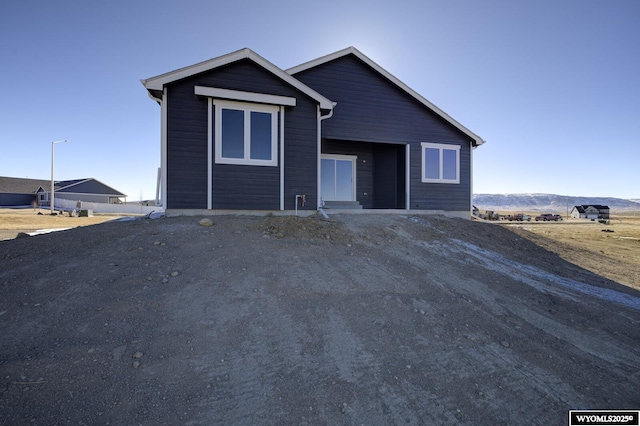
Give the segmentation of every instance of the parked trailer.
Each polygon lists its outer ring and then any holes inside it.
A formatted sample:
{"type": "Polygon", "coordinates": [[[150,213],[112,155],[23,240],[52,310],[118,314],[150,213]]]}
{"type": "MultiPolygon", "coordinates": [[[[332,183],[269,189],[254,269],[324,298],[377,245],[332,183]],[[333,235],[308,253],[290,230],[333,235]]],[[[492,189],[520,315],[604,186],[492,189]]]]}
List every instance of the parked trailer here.
{"type": "Polygon", "coordinates": [[[531,221],[531,216],[525,214],[519,213],[521,214],[515,214],[506,216],[506,220],[513,221],[531,221]]]}
{"type": "Polygon", "coordinates": [[[562,221],[562,217],[560,215],[556,214],[541,214],[534,219],[537,221],[562,221]]]}

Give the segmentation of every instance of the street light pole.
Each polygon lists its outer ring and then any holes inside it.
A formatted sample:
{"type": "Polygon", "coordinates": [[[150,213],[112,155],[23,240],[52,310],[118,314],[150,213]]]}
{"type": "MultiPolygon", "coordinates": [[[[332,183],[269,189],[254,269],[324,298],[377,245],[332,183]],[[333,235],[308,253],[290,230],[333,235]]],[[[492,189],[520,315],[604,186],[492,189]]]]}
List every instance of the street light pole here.
{"type": "Polygon", "coordinates": [[[55,144],[66,142],[68,141],[66,140],[58,140],[52,142],[51,165],[51,177],[50,210],[50,214],[53,215],[54,211],[54,203],[55,199],[54,192],[54,148],[55,144]]]}

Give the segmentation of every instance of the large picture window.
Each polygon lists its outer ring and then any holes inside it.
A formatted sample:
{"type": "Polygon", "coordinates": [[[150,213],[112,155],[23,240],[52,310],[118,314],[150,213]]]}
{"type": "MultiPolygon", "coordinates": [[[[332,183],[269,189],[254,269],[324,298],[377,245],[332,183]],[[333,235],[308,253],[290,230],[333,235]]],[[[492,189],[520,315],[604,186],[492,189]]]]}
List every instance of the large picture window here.
{"type": "Polygon", "coordinates": [[[215,162],[225,164],[237,164],[271,166],[277,166],[278,116],[278,106],[214,100],[215,112],[215,162]]]}
{"type": "Polygon", "coordinates": [[[459,156],[460,150],[460,146],[443,144],[427,143],[422,143],[422,182],[429,183],[453,183],[457,184],[460,182],[459,175],[460,168],[459,166],[460,160],[459,156]]]}

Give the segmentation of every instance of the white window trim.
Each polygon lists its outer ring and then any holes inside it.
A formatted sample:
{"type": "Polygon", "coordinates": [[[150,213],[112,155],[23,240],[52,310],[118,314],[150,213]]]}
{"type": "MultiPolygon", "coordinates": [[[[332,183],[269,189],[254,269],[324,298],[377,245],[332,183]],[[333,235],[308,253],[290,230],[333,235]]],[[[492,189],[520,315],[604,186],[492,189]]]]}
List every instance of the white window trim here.
{"type": "Polygon", "coordinates": [[[406,147],[405,166],[405,192],[406,190],[405,206],[406,210],[410,210],[411,206],[410,201],[411,203],[411,166],[410,168],[411,162],[411,145],[407,143],[406,147]]]}
{"type": "Polygon", "coordinates": [[[279,107],[280,113],[280,132],[279,136],[280,146],[280,210],[284,212],[285,206],[285,185],[284,174],[285,170],[284,163],[284,113],[285,109],[284,105],[279,107]]]}
{"type": "Polygon", "coordinates": [[[207,174],[207,209],[212,209],[213,201],[213,166],[212,168],[213,160],[213,133],[212,128],[213,124],[212,119],[214,110],[212,98],[208,98],[207,105],[208,103],[208,113],[207,134],[208,139],[207,144],[208,152],[207,165],[208,163],[207,174]]]}
{"type": "Polygon", "coordinates": [[[460,146],[456,145],[429,143],[423,142],[421,145],[421,181],[424,183],[435,183],[458,184],[460,183],[460,146]],[[439,171],[440,175],[438,179],[426,178],[425,175],[425,148],[435,149],[439,149],[439,171]],[[456,151],[456,179],[444,179],[443,176],[444,171],[443,168],[443,150],[452,150],[456,151]]]}
{"type": "Polygon", "coordinates": [[[259,93],[233,90],[219,88],[200,86],[195,86],[194,91],[196,95],[219,99],[226,99],[239,101],[243,101],[282,106],[296,106],[296,98],[276,95],[272,95],[259,93]]]}
{"type": "Polygon", "coordinates": [[[215,164],[222,164],[247,165],[266,166],[278,166],[278,160],[277,156],[278,148],[278,113],[280,110],[279,106],[238,102],[215,99],[213,100],[215,120],[214,126],[215,128],[215,164]],[[244,158],[227,158],[222,156],[222,109],[225,108],[244,111],[245,116],[244,125],[244,158]],[[271,114],[271,160],[259,160],[250,158],[250,112],[262,112],[271,114]]]}
{"type": "Polygon", "coordinates": [[[168,138],[168,102],[167,89],[165,86],[163,90],[161,106],[161,200],[161,204],[164,209],[168,209],[168,201],[167,197],[168,193],[168,138]]]}

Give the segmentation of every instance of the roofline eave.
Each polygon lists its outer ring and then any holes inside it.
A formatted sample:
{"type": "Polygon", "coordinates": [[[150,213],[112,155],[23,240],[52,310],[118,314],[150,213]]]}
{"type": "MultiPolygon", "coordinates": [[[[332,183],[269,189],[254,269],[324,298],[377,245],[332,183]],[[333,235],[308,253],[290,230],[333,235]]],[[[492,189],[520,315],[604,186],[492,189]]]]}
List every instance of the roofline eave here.
{"type": "Polygon", "coordinates": [[[246,48],[215,58],[146,79],[142,79],[141,82],[149,92],[156,91],[162,92],[165,86],[175,81],[218,68],[225,65],[245,59],[249,59],[316,101],[320,106],[321,109],[333,109],[333,102],[300,81],[253,51],[247,48],[246,48]]]}

